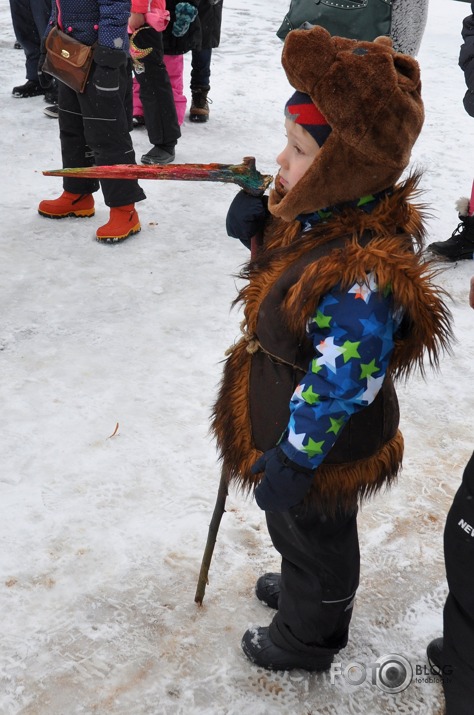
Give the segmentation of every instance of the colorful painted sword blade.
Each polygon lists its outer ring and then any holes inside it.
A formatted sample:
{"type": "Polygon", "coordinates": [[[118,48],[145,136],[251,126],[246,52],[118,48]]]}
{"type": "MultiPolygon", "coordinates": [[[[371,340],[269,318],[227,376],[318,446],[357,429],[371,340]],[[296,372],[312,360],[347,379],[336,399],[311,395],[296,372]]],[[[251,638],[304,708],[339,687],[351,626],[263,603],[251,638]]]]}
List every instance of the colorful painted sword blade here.
{"type": "Polygon", "coordinates": [[[235,183],[248,193],[257,196],[262,195],[273,180],[272,175],[263,175],[257,171],[254,157],[244,157],[242,163],[237,165],[212,163],[208,164],[139,165],[131,164],[69,168],[41,172],[46,176],[58,176],[74,178],[115,179],[142,179],[165,180],[204,181],[235,183]]]}

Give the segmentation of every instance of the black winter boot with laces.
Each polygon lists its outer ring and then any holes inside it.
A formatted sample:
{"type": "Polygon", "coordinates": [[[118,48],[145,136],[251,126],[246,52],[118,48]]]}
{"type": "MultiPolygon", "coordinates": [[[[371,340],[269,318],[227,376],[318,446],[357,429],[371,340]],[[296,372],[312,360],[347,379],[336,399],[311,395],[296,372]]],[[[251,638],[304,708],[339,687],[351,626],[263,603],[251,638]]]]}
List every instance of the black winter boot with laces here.
{"type": "Polygon", "coordinates": [[[189,114],[190,121],[202,123],[209,121],[209,105],[210,101],[208,98],[209,86],[205,87],[191,87],[192,97],[192,102],[189,114]]]}
{"type": "Polygon", "coordinates": [[[445,241],[432,243],[428,247],[428,251],[441,258],[448,261],[471,260],[474,258],[474,215],[465,215],[459,214],[460,222],[449,239],[445,241]]]}

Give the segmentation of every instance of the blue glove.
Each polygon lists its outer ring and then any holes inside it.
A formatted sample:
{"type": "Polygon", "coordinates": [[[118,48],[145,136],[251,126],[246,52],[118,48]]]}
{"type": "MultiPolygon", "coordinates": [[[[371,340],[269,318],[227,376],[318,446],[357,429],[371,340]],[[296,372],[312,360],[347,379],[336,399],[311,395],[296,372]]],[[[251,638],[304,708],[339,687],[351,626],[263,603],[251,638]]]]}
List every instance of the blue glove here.
{"type": "Polygon", "coordinates": [[[253,196],[241,190],[234,198],[228,210],[226,221],[226,227],[227,233],[230,237],[237,238],[248,248],[250,248],[250,239],[256,234],[262,231],[269,216],[268,205],[268,196],[264,195],[259,197],[253,196]]]}
{"type": "Polygon", "coordinates": [[[190,25],[195,19],[198,13],[197,8],[189,3],[185,2],[179,2],[175,8],[175,20],[173,24],[172,33],[175,37],[181,37],[185,35],[189,29],[190,25]]]}
{"type": "Polygon", "coordinates": [[[253,475],[264,471],[264,476],[255,491],[255,498],[258,505],[262,510],[276,512],[287,511],[301,502],[309,490],[313,480],[314,470],[305,469],[291,461],[280,448],[276,447],[264,453],[251,468],[253,475]]]}

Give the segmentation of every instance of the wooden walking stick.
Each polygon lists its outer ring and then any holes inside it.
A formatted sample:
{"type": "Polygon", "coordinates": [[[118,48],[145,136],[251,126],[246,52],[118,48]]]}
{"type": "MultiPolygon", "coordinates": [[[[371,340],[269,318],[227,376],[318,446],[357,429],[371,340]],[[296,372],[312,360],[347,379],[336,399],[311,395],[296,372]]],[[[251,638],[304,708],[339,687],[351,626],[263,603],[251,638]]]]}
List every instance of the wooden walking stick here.
{"type": "Polygon", "coordinates": [[[208,583],[208,573],[221,520],[225,510],[226,499],[228,494],[228,475],[226,470],[222,468],[217,497],[213,513],[209,527],[207,540],[203,556],[194,600],[198,605],[202,605],[206,587],[208,583]]]}
{"type": "MultiPolygon", "coordinates": [[[[208,574],[215,544],[217,539],[217,535],[222,517],[225,511],[225,504],[228,493],[229,479],[226,469],[222,468],[220,480],[216,502],[209,527],[206,545],[202,560],[194,601],[201,606],[204,597],[206,586],[208,583],[208,574]]],[[[251,260],[255,259],[261,249],[263,240],[263,233],[259,232],[251,237],[251,260]]]]}

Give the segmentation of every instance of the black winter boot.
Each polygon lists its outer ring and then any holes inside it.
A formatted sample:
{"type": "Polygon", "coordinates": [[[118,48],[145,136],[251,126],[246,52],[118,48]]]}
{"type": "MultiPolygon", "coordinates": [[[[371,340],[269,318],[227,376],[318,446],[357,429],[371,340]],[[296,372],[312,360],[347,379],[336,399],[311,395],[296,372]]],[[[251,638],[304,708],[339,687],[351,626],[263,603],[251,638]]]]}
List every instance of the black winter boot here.
{"type": "Polygon", "coordinates": [[[455,261],[474,258],[474,215],[470,216],[459,214],[460,222],[453,232],[450,238],[443,242],[436,242],[431,244],[427,247],[429,251],[439,257],[449,261],[455,261]]]}
{"type": "Polygon", "coordinates": [[[199,87],[191,88],[192,96],[192,102],[190,110],[189,117],[192,122],[197,122],[201,123],[209,121],[209,104],[212,101],[208,99],[209,86],[205,87],[199,87]]]}
{"type": "Polygon", "coordinates": [[[278,609],[278,601],[280,593],[280,589],[281,573],[266,573],[257,580],[255,588],[255,592],[258,599],[273,609],[278,609]]]}
{"type": "Polygon", "coordinates": [[[155,145],[154,147],[141,157],[141,163],[151,165],[163,165],[172,163],[175,159],[175,145],[160,145],[162,146],[155,145]]]}
{"type": "Polygon", "coordinates": [[[246,631],[242,640],[242,648],[246,656],[255,664],[270,670],[285,670],[302,669],[310,671],[324,671],[329,669],[333,660],[333,656],[313,656],[307,653],[298,653],[287,651],[276,645],[270,639],[268,627],[255,627],[246,631]]]}
{"type": "Polygon", "coordinates": [[[13,88],[12,93],[13,96],[19,98],[28,98],[37,96],[44,95],[47,90],[43,88],[37,80],[27,80],[24,85],[17,86],[13,88]]]}
{"type": "Polygon", "coordinates": [[[441,637],[430,642],[427,648],[427,654],[428,660],[430,664],[432,672],[438,675],[442,675],[442,671],[443,665],[442,660],[443,642],[443,638],[441,637]]]}

